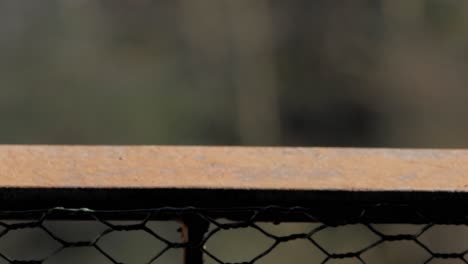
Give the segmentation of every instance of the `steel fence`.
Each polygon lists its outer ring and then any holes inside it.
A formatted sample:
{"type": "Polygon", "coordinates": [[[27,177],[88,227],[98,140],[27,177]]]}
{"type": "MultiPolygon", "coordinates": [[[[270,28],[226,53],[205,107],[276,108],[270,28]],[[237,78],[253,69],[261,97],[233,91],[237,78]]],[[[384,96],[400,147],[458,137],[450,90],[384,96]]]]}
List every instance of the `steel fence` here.
{"type": "Polygon", "coordinates": [[[8,147],[0,148],[0,243],[0,263],[220,263],[449,263],[468,263],[468,195],[465,183],[467,153],[463,151],[403,150],[386,150],[255,148],[204,148],[94,147],[8,147]],[[368,178],[368,182],[352,182],[353,177],[358,180],[368,178]]]}

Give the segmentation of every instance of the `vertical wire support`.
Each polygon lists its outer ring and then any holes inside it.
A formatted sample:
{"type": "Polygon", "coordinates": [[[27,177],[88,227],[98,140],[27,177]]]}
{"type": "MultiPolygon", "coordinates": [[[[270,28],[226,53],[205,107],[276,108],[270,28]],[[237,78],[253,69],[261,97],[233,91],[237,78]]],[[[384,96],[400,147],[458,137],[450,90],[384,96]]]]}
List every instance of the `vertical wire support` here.
{"type": "Polygon", "coordinates": [[[185,249],[184,260],[183,264],[200,264],[204,263],[203,258],[203,241],[209,227],[209,222],[208,222],[195,214],[193,215],[187,216],[182,219],[183,223],[183,234],[184,242],[187,243],[187,247],[185,249]]]}

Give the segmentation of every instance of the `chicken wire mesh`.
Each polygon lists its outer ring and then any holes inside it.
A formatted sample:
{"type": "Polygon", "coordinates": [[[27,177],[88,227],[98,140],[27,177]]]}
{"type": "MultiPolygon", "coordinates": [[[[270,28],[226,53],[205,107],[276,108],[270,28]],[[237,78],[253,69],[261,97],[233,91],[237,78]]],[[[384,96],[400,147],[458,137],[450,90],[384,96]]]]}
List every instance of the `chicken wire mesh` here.
{"type": "Polygon", "coordinates": [[[345,207],[337,209],[335,216],[312,208],[271,206],[231,208],[164,207],[134,210],[95,210],[87,208],[63,208],[59,207],[43,210],[1,211],[0,254],[0,263],[210,263],[214,264],[235,263],[333,263],[467,263],[468,241],[468,220],[464,211],[440,218],[440,212],[434,214],[434,210],[403,205],[375,203],[357,207],[347,211],[345,207]],[[405,223],[399,216],[406,213],[405,223]],[[384,218],[382,212],[387,212],[384,218]]]}

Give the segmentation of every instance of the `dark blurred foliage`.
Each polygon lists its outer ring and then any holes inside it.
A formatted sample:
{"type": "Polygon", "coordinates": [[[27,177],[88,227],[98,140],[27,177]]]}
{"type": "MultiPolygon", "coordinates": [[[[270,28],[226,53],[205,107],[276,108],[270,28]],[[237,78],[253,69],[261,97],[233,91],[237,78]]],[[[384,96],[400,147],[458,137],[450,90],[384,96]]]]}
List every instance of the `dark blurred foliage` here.
{"type": "Polygon", "coordinates": [[[359,0],[355,1],[297,0],[235,0],[56,0],[32,1],[0,0],[0,143],[45,144],[173,144],[240,145],[373,146],[402,147],[468,147],[468,125],[464,120],[468,113],[465,101],[468,96],[466,69],[468,56],[468,2],[459,0],[359,0]]]}

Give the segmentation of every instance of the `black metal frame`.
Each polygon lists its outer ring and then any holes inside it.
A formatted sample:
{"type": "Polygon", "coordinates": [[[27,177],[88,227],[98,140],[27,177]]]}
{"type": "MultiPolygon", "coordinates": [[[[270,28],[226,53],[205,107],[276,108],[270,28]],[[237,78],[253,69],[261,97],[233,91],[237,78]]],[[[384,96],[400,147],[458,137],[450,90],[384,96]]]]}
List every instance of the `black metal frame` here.
{"type": "Polygon", "coordinates": [[[290,222],[321,222],[331,226],[337,226],[342,224],[363,223],[464,224],[468,224],[468,193],[442,192],[387,192],[341,191],[256,190],[196,189],[108,189],[78,188],[74,189],[22,188],[2,188],[0,192],[0,219],[15,218],[27,218],[49,208],[55,208],[53,217],[64,219],[78,219],[66,209],[62,214],[60,208],[87,208],[105,215],[109,219],[128,219],[132,217],[128,210],[161,208],[152,218],[162,220],[175,219],[184,222],[188,239],[185,254],[185,264],[203,264],[203,252],[199,245],[203,240],[209,224],[198,216],[201,212],[204,216],[215,218],[244,219],[254,210],[260,210],[255,221],[290,222]]]}
{"type": "Polygon", "coordinates": [[[438,222],[453,223],[465,218],[468,213],[468,193],[436,191],[432,192],[400,191],[377,192],[373,191],[312,191],[290,190],[246,190],[224,189],[111,189],[89,188],[0,188],[0,211],[10,211],[33,210],[58,207],[77,208],[91,208],[97,210],[127,210],[166,207],[187,207],[227,209],[235,208],[276,206],[283,207],[301,207],[313,209],[316,214],[332,221],[338,221],[358,214],[362,214],[362,210],[372,208],[379,213],[370,214],[366,217],[369,221],[378,222],[402,222],[409,223],[421,221],[418,216],[414,214],[414,209],[421,210],[438,222]],[[404,208],[412,208],[410,211],[404,208]],[[384,207],[384,210],[377,210],[384,207]]]}

